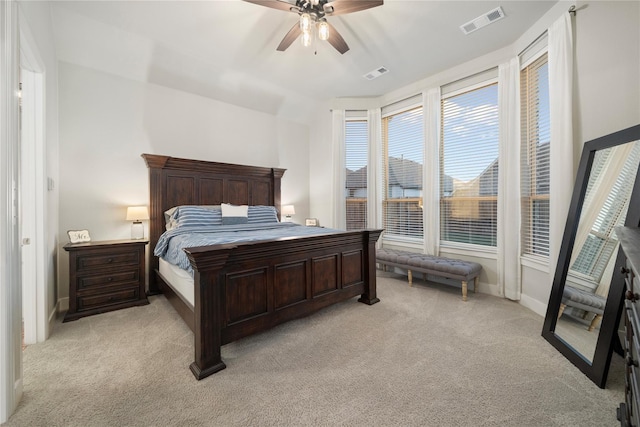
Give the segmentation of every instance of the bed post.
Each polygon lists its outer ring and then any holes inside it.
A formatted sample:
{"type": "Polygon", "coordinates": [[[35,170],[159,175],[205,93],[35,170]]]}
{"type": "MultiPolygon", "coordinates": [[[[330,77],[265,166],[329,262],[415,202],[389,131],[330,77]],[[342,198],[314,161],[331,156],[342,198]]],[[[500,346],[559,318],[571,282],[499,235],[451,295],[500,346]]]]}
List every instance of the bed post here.
{"type": "Polygon", "coordinates": [[[184,249],[194,270],[194,318],[195,360],[189,367],[198,381],[227,367],[221,359],[222,331],[224,322],[223,297],[223,276],[219,274],[225,265],[230,253],[236,247],[232,245],[221,245],[219,250],[212,251],[204,247],[189,248],[184,249]]]}
{"type": "Polygon", "coordinates": [[[365,287],[364,292],[358,300],[360,302],[370,305],[372,305],[380,301],[376,293],[376,257],[375,253],[376,245],[382,230],[369,229],[363,231],[364,245],[365,250],[364,259],[364,275],[365,287]]]}
{"type": "Polygon", "coordinates": [[[159,267],[159,261],[157,257],[153,255],[153,251],[163,231],[164,224],[162,204],[163,204],[163,192],[162,171],[170,157],[157,155],[141,154],[149,170],[149,194],[150,198],[149,247],[151,252],[149,258],[148,288],[147,295],[155,295],[161,293],[157,281],[156,271],[159,267]]]}
{"type": "Polygon", "coordinates": [[[281,180],[284,174],[285,169],[271,168],[271,174],[273,193],[273,205],[276,209],[278,214],[278,219],[282,221],[281,212],[281,180]]]}

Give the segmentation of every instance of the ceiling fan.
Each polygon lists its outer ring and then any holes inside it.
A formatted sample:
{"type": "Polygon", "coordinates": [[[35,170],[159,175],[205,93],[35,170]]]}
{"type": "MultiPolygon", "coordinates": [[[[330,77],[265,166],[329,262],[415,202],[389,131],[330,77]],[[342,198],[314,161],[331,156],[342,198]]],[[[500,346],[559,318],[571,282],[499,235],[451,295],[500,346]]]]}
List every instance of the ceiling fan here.
{"type": "Polygon", "coordinates": [[[326,40],[337,50],[342,54],[348,51],[349,47],[343,38],[333,26],[327,22],[326,16],[343,15],[383,5],[383,0],[289,0],[244,0],[244,1],[280,10],[296,13],[300,16],[299,22],[294,25],[285,36],[277,48],[278,51],[285,51],[301,34],[303,46],[310,46],[317,32],[317,37],[321,40],[326,40]]]}

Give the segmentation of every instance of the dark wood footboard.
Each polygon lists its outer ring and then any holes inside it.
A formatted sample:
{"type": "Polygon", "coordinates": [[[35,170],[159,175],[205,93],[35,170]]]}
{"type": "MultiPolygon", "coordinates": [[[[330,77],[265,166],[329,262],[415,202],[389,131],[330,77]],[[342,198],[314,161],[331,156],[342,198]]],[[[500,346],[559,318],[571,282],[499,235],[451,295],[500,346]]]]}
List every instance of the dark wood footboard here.
{"type": "Polygon", "coordinates": [[[185,249],[195,272],[194,318],[195,356],[191,369],[197,379],[202,379],[227,367],[221,359],[221,346],[238,339],[273,327],[289,320],[306,316],[322,308],[360,295],[359,301],[370,305],[379,301],[376,294],[375,245],[382,230],[364,230],[298,238],[290,238],[241,244],[200,247],[185,249]]]}

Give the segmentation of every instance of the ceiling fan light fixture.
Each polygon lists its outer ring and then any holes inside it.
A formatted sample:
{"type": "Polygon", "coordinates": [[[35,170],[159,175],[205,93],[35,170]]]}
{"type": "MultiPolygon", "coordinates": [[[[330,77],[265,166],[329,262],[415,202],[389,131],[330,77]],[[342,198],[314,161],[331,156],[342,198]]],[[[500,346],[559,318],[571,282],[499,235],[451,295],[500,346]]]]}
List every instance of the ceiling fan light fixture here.
{"type": "Polygon", "coordinates": [[[304,34],[305,31],[310,31],[311,27],[311,17],[312,16],[307,13],[303,13],[300,17],[300,28],[304,34]]]}
{"type": "Polygon", "coordinates": [[[305,31],[302,32],[301,41],[303,46],[306,47],[310,47],[313,42],[313,31],[309,30],[305,31]]]}
{"type": "Polygon", "coordinates": [[[300,15],[300,29],[301,29],[303,33],[308,32],[310,32],[312,21],[311,15],[308,13],[304,13],[300,15]]]}
{"type": "Polygon", "coordinates": [[[329,39],[329,36],[330,32],[328,23],[325,21],[320,21],[318,25],[318,35],[319,39],[325,41],[329,39]]]}

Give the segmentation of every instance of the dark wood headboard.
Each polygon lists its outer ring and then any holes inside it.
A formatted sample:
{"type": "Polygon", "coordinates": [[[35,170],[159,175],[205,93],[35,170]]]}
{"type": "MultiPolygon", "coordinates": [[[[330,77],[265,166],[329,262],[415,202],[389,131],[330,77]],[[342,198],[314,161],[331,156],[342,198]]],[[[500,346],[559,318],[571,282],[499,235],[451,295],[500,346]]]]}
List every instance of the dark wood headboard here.
{"type": "Polygon", "coordinates": [[[217,205],[223,203],[229,203],[239,205],[264,205],[275,206],[280,213],[281,201],[281,179],[286,169],[248,166],[177,158],[162,155],[142,154],[149,171],[150,205],[150,216],[149,235],[151,255],[150,259],[149,294],[159,293],[154,270],[158,269],[159,262],[157,257],[153,256],[153,251],[160,236],[165,230],[164,212],[172,207],[182,205],[217,205]]]}

